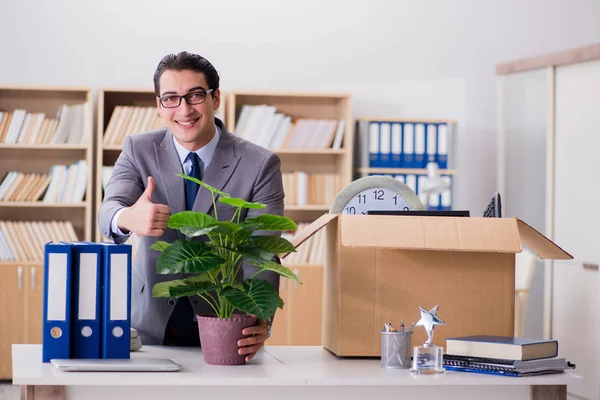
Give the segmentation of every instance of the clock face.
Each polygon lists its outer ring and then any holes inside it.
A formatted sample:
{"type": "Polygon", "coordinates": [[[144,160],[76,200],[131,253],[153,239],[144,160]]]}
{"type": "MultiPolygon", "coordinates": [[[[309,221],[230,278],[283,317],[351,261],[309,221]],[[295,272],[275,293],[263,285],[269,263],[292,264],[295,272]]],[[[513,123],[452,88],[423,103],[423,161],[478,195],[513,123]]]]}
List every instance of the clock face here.
{"type": "Polygon", "coordinates": [[[356,180],[347,185],[336,197],[330,208],[329,213],[334,214],[345,214],[366,215],[369,210],[387,211],[404,210],[404,211],[415,210],[423,210],[424,208],[419,198],[412,189],[400,181],[388,176],[367,176],[356,180]]]}
{"type": "Polygon", "coordinates": [[[351,214],[366,215],[368,210],[403,210],[407,211],[413,209],[404,198],[396,192],[388,188],[374,187],[361,191],[350,200],[342,210],[342,214],[351,214]]]}

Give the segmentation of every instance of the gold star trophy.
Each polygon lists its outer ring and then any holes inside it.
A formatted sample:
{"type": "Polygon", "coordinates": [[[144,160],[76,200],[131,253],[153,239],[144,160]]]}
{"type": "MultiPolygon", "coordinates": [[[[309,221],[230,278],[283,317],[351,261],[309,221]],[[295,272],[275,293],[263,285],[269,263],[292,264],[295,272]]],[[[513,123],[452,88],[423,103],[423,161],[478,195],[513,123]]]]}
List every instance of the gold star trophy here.
{"type": "Polygon", "coordinates": [[[413,349],[413,355],[412,366],[410,370],[411,374],[421,374],[428,375],[444,373],[443,362],[443,348],[436,346],[432,343],[434,327],[445,323],[437,315],[439,305],[437,305],[428,311],[419,306],[421,317],[415,326],[423,326],[427,335],[427,339],[422,346],[415,346],[413,349]]]}

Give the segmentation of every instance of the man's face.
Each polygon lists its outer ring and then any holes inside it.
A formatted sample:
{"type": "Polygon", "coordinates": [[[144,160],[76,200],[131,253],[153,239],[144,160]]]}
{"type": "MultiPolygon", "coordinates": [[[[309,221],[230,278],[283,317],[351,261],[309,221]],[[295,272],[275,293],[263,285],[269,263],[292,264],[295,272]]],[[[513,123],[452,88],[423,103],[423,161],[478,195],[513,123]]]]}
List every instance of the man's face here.
{"type": "MultiPolygon", "coordinates": [[[[218,109],[220,102],[220,93],[218,89],[214,92],[206,95],[203,103],[190,105],[184,97],[178,107],[166,108],[160,104],[160,99],[156,99],[159,113],[169,130],[180,144],[191,151],[195,151],[208,143],[214,135],[214,111],[218,109]]],[[[164,104],[170,96],[181,96],[193,93],[195,99],[201,98],[203,93],[212,88],[208,87],[204,73],[191,70],[165,70],[159,80],[160,95],[164,104]]],[[[171,100],[179,101],[172,97],[171,100]]]]}

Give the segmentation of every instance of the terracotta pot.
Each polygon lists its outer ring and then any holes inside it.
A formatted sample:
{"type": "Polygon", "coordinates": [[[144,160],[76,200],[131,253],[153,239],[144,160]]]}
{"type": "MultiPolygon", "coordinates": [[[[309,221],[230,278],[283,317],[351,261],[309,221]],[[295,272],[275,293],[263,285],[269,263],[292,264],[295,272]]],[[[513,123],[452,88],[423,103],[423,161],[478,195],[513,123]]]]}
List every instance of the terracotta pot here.
{"type": "Polygon", "coordinates": [[[242,329],[256,325],[257,321],[256,317],[244,315],[235,315],[231,318],[223,319],[217,318],[213,316],[202,316],[198,315],[197,317],[201,344],[204,361],[208,364],[219,365],[244,365],[246,355],[238,355],[239,348],[237,344],[238,341],[246,336],[242,334],[242,329]]]}

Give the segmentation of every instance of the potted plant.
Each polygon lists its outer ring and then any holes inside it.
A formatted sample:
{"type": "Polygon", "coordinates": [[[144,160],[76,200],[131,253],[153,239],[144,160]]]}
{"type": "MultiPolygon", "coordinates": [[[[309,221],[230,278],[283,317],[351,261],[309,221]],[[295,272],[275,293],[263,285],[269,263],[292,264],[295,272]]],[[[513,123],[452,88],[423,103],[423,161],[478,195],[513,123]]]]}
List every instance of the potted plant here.
{"type": "Polygon", "coordinates": [[[215,211],[215,218],[205,213],[186,211],[170,215],[168,222],[168,228],[177,229],[189,238],[206,235],[206,240],[179,240],[172,243],[157,241],[150,248],[161,252],[157,262],[157,274],[174,274],[179,273],[194,274],[186,278],[157,283],[153,288],[152,296],[175,298],[198,295],[213,308],[215,316],[197,316],[204,359],[208,364],[245,364],[245,356],[238,354],[237,340],[243,338],[242,329],[256,324],[257,318],[267,320],[273,316],[277,308],[283,308],[284,304],[274,287],[267,281],[255,278],[258,273],[266,270],[273,271],[284,277],[298,281],[297,276],[288,268],[274,261],[275,254],[295,251],[294,246],[287,240],[278,236],[253,236],[254,231],[284,231],[297,229],[296,224],[289,218],[270,214],[266,214],[240,221],[241,209],[263,209],[265,205],[258,203],[250,203],[218,190],[195,178],[182,174],[177,175],[192,181],[211,192],[214,211],[216,208],[216,195],[220,202],[236,208],[231,221],[219,221],[215,211]],[[236,280],[244,261],[257,267],[257,273],[240,281],[236,280]]]}

